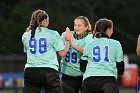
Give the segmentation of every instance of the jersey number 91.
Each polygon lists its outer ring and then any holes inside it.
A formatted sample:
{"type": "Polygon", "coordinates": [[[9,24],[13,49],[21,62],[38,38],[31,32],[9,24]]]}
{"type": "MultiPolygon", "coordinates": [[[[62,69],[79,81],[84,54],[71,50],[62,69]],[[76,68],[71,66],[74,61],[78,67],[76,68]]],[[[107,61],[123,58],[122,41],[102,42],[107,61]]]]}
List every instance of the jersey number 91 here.
{"type": "MultiPolygon", "coordinates": [[[[100,62],[101,58],[102,60],[101,56],[102,50],[101,52],[101,47],[99,46],[94,46],[93,49],[93,61],[96,62],[100,62]]],[[[104,59],[105,62],[109,62],[109,56],[108,58],[109,51],[108,53],[109,49],[109,46],[104,46],[104,53],[103,54],[105,55],[103,59],[104,59]]]]}

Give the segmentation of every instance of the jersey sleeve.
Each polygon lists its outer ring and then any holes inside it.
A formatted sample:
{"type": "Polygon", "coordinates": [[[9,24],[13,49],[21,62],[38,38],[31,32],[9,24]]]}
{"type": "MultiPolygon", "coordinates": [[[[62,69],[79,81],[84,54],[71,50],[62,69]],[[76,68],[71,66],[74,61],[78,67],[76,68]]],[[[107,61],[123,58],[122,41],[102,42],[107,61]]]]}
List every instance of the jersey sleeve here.
{"type": "Polygon", "coordinates": [[[88,60],[88,49],[89,51],[88,46],[87,44],[84,48],[84,50],[83,54],[81,58],[83,60],[88,60]]]}
{"type": "Polygon", "coordinates": [[[66,41],[64,37],[65,33],[64,31],[61,35],[61,37],[63,41],[63,42],[67,42],[66,41]]]}
{"type": "Polygon", "coordinates": [[[119,41],[118,41],[116,46],[118,47],[116,47],[117,51],[117,57],[116,58],[117,62],[119,62],[123,61],[123,52],[122,47],[119,41]]]}
{"type": "Polygon", "coordinates": [[[25,32],[22,36],[23,49],[23,52],[26,53],[27,52],[26,43],[27,32],[25,32]]]}
{"type": "Polygon", "coordinates": [[[54,46],[55,51],[60,51],[64,49],[64,43],[62,38],[57,31],[54,35],[54,43],[53,48],[54,46]]]}
{"type": "Polygon", "coordinates": [[[84,46],[85,44],[84,49],[84,50],[83,54],[81,58],[83,60],[87,60],[88,58],[89,49],[89,45],[90,41],[94,40],[93,39],[93,35],[92,34],[88,34],[86,37],[84,44],[85,42],[84,46]]]}
{"type": "Polygon", "coordinates": [[[86,37],[85,44],[84,45],[88,44],[89,42],[93,40],[93,35],[92,34],[88,34],[86,37]]]}

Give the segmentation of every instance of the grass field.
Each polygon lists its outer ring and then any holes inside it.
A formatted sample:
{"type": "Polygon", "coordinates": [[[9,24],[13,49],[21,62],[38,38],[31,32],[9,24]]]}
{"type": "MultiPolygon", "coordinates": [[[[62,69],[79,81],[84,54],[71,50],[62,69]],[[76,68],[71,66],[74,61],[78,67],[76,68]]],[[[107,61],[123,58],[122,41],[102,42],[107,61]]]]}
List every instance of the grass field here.
{"type": "MultiPolygon", "coordinates": [[[[133,88],[121,88],[120,91],[120,93],[136,93],[136,90],[133,88]]],[[[22,90],[2,90],[4,91],[0,91],[0,93],[22,93],[22,90]]]]}
{"type": "Polygon", "coordinates": [[[118,93],[136,93],[136,90],[133,88],[124,88],[119,90],[121,91],[118,93]]]}

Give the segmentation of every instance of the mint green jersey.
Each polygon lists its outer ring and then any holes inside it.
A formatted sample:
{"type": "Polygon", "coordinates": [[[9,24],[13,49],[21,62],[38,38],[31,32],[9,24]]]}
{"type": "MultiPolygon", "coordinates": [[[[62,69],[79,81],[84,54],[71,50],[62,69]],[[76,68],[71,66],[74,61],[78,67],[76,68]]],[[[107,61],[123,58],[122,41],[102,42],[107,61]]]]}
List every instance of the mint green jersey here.
{"type": "Polygon", "coordinates": [[[31,35],[31,31],[27,32],[24,33],[22,37],[22,41],[24,46],[24,52],[28,53],[27,54],[27,62],[25,66],[25,68],[28,67],[46,67],[53,68],[57,70],[58,70],[58,63],[57,56],[56,52],[59,51],[63,50],[64,48],[64,44],[62,39],[58,32],[44,27],[40,27],[40,30],[38,27],[35,32],[35,37],[30,40],[31,35]]]}
{"type": "MultiPolygon", "coordinates": [[[[81,53],[77,52],[74,48],[70,47],[68,53],[67,51],[67,55],[63,58],[62,57],[61,66],[61,72],[67,75],[72,76],[79,76],[83,75],[83,71],[82,73],[79,68],[80,66],[79,61],[82,55],[81,53]]],[[[92,34],[88,34],[87,36],[83,38],[78,40],[74,38],[72,40],[75,45],[82,47],[84,47],[86,44],[87,43],[91,40],[92,40],[92,36],[93,38],[92,34]]],[[[72,33],[74,33],[73,31],[72,33]]]]}
{"type": "Polygon", "coordinates": [[[91,76],[113,76],[117,78],[117,73],[116,62],[120,62],[123,61],[123,53],[121,45],[119,41],[111,39],[105,38],[96,38],[94,39],[84,47],[84,51],[83,55],[81,59],[89,61],[88,62],[86,69],[86,70],[83,76],[84,76],[84,79],[91,76]]]}

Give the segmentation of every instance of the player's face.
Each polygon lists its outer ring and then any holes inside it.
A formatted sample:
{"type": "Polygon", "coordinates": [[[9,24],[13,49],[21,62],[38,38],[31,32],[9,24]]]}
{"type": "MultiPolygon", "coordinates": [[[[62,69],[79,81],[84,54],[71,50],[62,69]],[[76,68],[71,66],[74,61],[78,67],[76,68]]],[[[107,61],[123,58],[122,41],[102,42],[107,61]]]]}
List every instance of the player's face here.
{"type": "Polygon", "coordinates": [[[85,26],[84,21],[81,19],[75,19],[74,24],[74,31],[75,31],[77,35],[79,35],[85,32],[88,28],[88,26],[85,26]]]}

